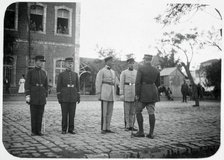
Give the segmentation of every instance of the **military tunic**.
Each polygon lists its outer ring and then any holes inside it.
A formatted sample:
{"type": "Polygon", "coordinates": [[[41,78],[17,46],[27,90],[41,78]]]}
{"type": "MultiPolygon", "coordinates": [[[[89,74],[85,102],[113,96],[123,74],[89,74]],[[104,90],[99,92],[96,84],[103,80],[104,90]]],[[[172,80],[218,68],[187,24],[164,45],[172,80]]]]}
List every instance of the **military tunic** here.
{"type": "Polygon", "coordinates": [[[115,86],[116,78],[115,73],[112,69],[108,69],[108,66],[106,66],[100,70],[97,75],[96,80],[96,93],[99,97],[99,99],[101,102],[101,112],[102,110],[101,119],[101,130],[110,130],[110,126],[113,109],[113,107],[115,99],[115,86]]]}
{"type": "Polygon", "coordinates": [[[31,120],[31,129],[33,134],[39,134],[41,133],[42,119],[44,111],[44,107],[46,103],[46,98],[48,94],[48,82],[46,72],[44,71],[40,68],[35,67],[35,68],[31,70],[27,73],[27,77],[25,83],[25,87],[26,95],[30,95],[30,102],[31,120]]]}
{"type": "Polygon", "coordinates": [[[125,128],[133,127],[134,122],[135,102],[135,83],[137,71],[136,70],[132,70],[128,69],[121,72],[120,81],[120,94],[124,96],[124,116],[125,128]]]}
{"type": "Polygon", "coordinates": [[[154,103],[158,101],[159,99],[158,94],[158,90],[157,88],[160,84],[160,74],[158,70],[150,64],[145,64],[141,66],[140,66],[137,72],[136,83],[135,90],[136,88],[136,94],[139,98],[140,101],[146,103],[154,103]]]}
{"type": "Polygon", "coordinates": [[[66,131],[71,132],[74,130],[74,120],[76,108],[76,102],[79,102],[80,98],[79,91],[79,81],[78,74],[70,70],[67,70],[59,74],[57,84],[57,96],[58,100],[61,105],[62,115],[62,131],[66,131]],[[69,122],[68,120],[69,117],[69,122]]]}

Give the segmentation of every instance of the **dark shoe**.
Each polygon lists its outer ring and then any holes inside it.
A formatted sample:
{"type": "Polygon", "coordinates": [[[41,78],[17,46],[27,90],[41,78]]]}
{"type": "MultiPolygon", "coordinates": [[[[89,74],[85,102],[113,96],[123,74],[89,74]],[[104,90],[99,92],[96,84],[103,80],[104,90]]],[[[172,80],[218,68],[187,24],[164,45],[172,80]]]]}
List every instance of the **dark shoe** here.
{"type": "Polygon", "coordinates": [[[125,128],[125,131],[129,131],[130,129],[129,128],[125,128]]]}
{"type": "Polygon", "coordinates": [[[138,132],[132,135],[135,137],[145,137],[145,134],[140,132],[138,132]]]}
{"type": "Polygon", "coordinates": [[[129,127],[129,130],[132,131],[139,131],[133,127],[129,127]]]}
{"type": "Polygon", "coordinates": [[[31,136],[37,136],[37,134],[35,133],[31,133],[31,136]]]}
{"type": "Polygon", "coordinates": [[[106,134],[107,133],[106,130],[102,130],[101,133],[102,134],[106,134]]]}
{"type": "Polygon", "coordinates": [[[42,136],[45,135],[40,132],[36,134],[39,136],[42,136]]]}
{"type": "Polygon", "coordinates": [[[66,134],[66,131],[62,131],[62,134],[66,134]]]}
{"type": "Polygon", "coordinates": [[[106,130],[107,133],[116,133],[110,130],[106,130]]]}
{"type": "Polygon", "coordinates": [[[153,139],[155,137],[153,135],[149,134],[147,134],[146,137],[150,139],[153,139]]]}
{"type": "Polygon", "coordinates": [[[73,131],[68,131],[68,133],[73,134],[77,134],[73,131]]]}

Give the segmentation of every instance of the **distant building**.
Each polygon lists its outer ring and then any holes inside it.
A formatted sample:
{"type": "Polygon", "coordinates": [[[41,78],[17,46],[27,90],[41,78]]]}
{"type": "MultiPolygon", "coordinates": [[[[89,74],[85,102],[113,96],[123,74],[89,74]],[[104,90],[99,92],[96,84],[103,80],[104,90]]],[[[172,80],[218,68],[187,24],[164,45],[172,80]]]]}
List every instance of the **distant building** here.
{"type": "Polygon", "coordinates": [[[164,69],[160,71],[160,80],[161,86],[165,86],[167,90],[168,86],[171,90],[174,97],[181,97],[181,86],[183,82],[183,81],[186,77],[182,72],[181,70],[176,67],[173,67],[169,68],[164,68],[164,69]]]}
{"type": "Polygon", "coordinates": [[[80,3],[53,3],[49,2],[47,3],[43,2],[39,3],[35,2],[30,3],[24,2],[20,2],[18,3],[14,3],[9,6],[5,12],[4,27],[4,64],[3,77],[9,77],[11,88],[15,88],[18,87],[18,81],[22,74],[26,74],[29,68],[34,67],[34,62],[33,58],[38,54],[44,55],[46,60],[44,68],[48,75],[48,79],[52,81],[53,88],[56,86],[57,78],[58,74],[64,70],[64,58],[70,56],[75,59],[74,71],[79,72],[79,50],[80,44],[79,40],[80,30],[80,3]]]}

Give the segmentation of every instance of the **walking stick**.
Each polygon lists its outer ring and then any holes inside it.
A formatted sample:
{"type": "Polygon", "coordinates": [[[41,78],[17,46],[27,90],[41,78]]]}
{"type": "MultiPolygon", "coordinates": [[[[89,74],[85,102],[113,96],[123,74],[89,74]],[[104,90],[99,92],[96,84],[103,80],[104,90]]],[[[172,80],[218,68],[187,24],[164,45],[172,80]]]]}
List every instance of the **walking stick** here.
{"type": "Polygon", "coordinates": [[[43,116],[43,133],[45,133],[45,113],[43,116]]]}

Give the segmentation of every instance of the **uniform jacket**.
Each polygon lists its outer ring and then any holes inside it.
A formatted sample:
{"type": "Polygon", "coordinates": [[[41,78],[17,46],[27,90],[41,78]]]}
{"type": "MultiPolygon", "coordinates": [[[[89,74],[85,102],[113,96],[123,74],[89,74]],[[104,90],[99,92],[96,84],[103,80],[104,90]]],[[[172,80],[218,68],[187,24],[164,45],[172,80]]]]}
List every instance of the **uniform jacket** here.
{"type": "Polygon", "coordinates": [[[100,70],[97,74],[96,79],[96,94],[100,95],[99,96],[99,100],[110,101],[115,101],[115,88],[116,78],[115,73],[112,69],[108,70],[106,66],[100,70]]]}
{"type": "Polygon", "coordinates": [[[57,89],[57,96],[59,103],[64,102],[76,102],[78,101],[80,97],[79,92],[79,81],[78,74],[75,72],[67,70],[64,70],[66,71],[60,73],[58,77],[57,86],[56,91],[57,89]]]}
{"type": "Polygon", "coordinates": [[[33,105],[42,105],[46,104],[46,98],[48,94],[48,81],[47,76],[45,71],[40,68],[35,67],[35,68],[29,71],[28,70],[27,77],[25,83],[25,87],[26,95],[30,95],[30,104],[33,105]]]}
{"type": "Polygon", "coordinates": [[[158,101],[159,99],[158,90],[157,88],[160,84],[160,72],[154,67],[150,64],[145,64],[141,66],[140,65],[137,72],[136,83],[135,87],[136,91],[136,95],[141,99],[138,99],[142,102],[146,102],[153,103],[158,101]]]}
{"type": "Polygon", "coordinates": [[[188,85],[186,83],[181,85],[181,90],[182,94],[188,94],[188,85]]]}
{"type": "Polygon", "coordinates": [[[135,83],[137,72],[136,70],[132,70],[132,71],[128,69],[127,69],[123,71],[122,70],[120,77],[120,94],[123,95],[124,95],[124,101],[131,102],[133,102],[135,99],[135,83]],[[130,84],[127,84],[128,83],[130,84]]]}

